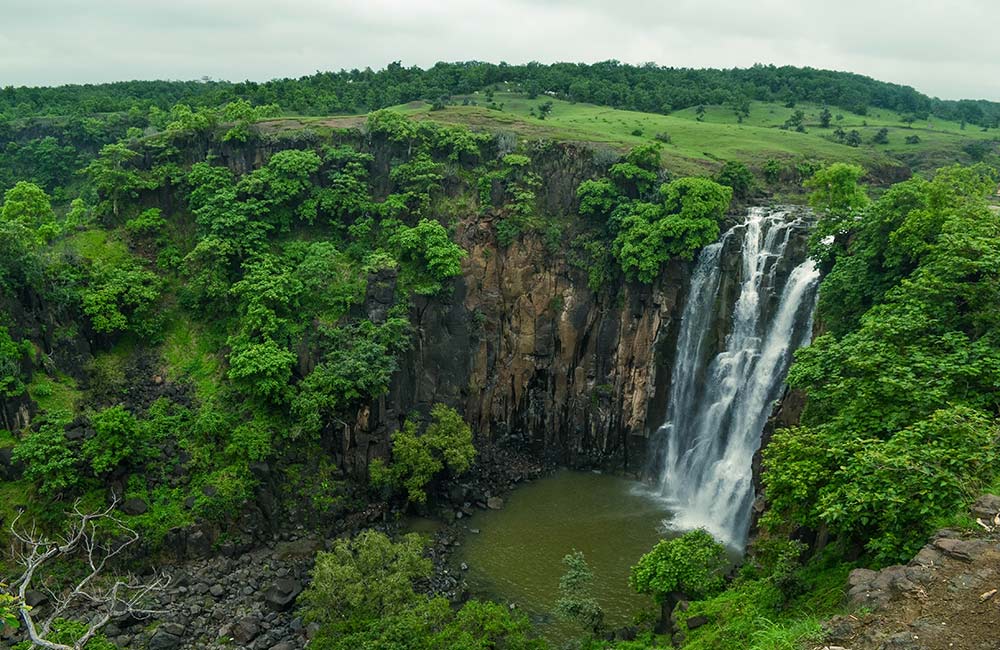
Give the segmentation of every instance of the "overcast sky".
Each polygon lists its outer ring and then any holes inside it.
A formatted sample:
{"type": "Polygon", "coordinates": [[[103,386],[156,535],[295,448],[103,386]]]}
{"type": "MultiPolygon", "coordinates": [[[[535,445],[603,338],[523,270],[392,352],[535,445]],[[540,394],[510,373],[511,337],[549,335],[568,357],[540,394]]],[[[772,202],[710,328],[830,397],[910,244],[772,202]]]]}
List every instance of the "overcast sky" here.
{"type": "Polygon", "coordinates": [[[372,0],[352,2],[339,0],[0,0],[0,86],[98,82],[129,79],[196,79],[206,75],[216,79],[263,80],[345,68],[379,68],[392,61],[425,67],[439,60],[482,60],[508,63],[607,60],[691,67],[745,67],[758,63],[791,64],[852,71],[916,87],[923,92],[945,98],[1000,98],[1000,45],[998,0],[587,0],[372,0]]]}

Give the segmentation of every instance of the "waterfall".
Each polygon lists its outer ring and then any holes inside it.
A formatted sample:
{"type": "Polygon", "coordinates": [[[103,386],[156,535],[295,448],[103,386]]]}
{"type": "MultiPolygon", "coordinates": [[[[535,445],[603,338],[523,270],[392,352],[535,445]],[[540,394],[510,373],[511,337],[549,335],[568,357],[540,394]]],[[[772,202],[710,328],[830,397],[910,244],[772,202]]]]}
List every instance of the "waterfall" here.
{"type": "Polygon", "coordinates": [[[794,350],[809,341],[819,273],[811,260],[805,259],[804,239],[811,222],[807,215],[751,208],[745,222],[727,231],[718,242],[703,249],[697,261],[680,324],[665,421],[658,433],[661,476],[659,490],[674,514],[667,526],[679,529],[704,528],[729,545],[741,548],[745,542],[753,498],[751,462],[774,401],[779,397],[794,350]],[[739,262],[735,268],[725,268],[737,254],[739,262]]]}

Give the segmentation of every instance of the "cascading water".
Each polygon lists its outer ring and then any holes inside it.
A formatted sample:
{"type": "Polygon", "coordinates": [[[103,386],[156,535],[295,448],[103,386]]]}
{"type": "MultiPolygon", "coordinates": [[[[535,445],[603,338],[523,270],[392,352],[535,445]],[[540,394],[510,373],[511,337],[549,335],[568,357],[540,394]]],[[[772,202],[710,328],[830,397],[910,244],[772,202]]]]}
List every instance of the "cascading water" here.
{"type": "Polygon", "coordinates": [[[727,231],[719,241],[702,250],[693,273],[688,301],[682,314],[665,421],[659,431],[662,476],[659,489],[675,514],[667,525],[680,529],[704,528],[729,545],[740,548],[745,543],[753,495],[751,463],[773,402],[779,397],[794,350],[809,341],[819,273],[811,260],[805,259],[804,237],[811,223],[807,215],[752,208],[745,222],[727,231]],[[736,268],[725,268],[735,254],[740,258],[736,268]],[[731,280],[736,273],[738,288],[731,280]]]}

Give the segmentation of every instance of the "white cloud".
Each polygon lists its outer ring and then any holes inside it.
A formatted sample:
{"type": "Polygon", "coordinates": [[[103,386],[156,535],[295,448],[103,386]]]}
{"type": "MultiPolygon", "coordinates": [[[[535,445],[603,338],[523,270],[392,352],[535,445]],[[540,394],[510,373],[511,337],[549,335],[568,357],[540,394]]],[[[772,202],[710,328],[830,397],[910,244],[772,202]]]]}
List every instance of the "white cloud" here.
{"type": "Polygon", "coordinates": [[[801,0],[717,1],[579,0],[375,0],[355,2],[340,0],[90,0],[0,0],[0,85],[36,85],[141,78],[195,79],[204,75],[235,80],[298,76],[321,70],[383,66],[392,61],[426,66],[440,60],[577,61],[619,60],[691,67],[745,67],[758,62],[848,70],[912,86],[935,96],[1000,98],[1000,40],[993,35],[994,9],[992,0],[954,0],[948,4],[889,0],[801,0]]]}

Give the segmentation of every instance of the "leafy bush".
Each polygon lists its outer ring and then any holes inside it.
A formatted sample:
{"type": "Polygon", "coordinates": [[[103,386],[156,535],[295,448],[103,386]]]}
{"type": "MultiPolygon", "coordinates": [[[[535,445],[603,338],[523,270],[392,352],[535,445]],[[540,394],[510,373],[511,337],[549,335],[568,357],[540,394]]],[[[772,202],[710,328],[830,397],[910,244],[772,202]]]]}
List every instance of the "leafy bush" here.
{"type": "Polygon", "coordinates": [[[446,467],[454,475],[460,475],[469,469],[475,455],[470,428],[455,410],[442,404],[437,404],[431,410],[431,421],[421,433],[416,418],[408,417],[403,427],[392,435],[392,462],[387,465],[380,459],[375,459],[369,467],[372,483],[378,486],[405,487],[408,501],[422,503],[427,501],[426,485],[446,467]]]}
{"type": "Polygon", "coordinates": [[[89,461],[94,474],[101,475],[113,470],[126,460],[138,465],[148,454],[147,443],[135,417],[120,404],[96,413],[90,420],[96,434],[84,442],[82,450],[85,458],[89,461]]]}
{"type": "Polygon", "coordinates": [[[38,431],[29,433],[13,448],[13,461],[23,464],[25,477],[36,484],[40,494],[52,497],[72,491],[80,482],[79,464],[80,460],[77,452],[66,439],[62,423],[57,421],[50,421],[43,424],[38,431]]]}
{"type": "Polygon", "coordinates": [[[725,586],[724,574],[729,562],[725,547],[704,530],[698,529],[676,538],[660,541],[650,552],[646,553],[632,569],[629,580],[632,587],[640,593],[651,594],[659,602],[665,601],[671,592],[679,592],[694,600],[717,594],[725,586]]]}
{"type": "Polygon", "coordinates": [[[29,341],[16,342],[10,337],[9,330],[5,327],[0,326],[0,401],[4,398],[15,397],[23,394],[26,388],[22,375],[22,360],[34,350],[29,341]]]}
{"type": "Polygon", "coordinates": [[[468,254],[451,240],[446,229],[436,221],[422,218],[415,227],[399,226],[389,239],[390,246],[399,251],[398,255],[406,273],[405,278],[415,293],[423,295],[432,295],[440,292],[443,287],[443,282],[461,273],[461,260],[468,254]]]}
{"type": "Polygon", "coordinates": [[[755,188],[756,181],[752,173],[745,163],[738,161],[727,161],[716,175],[715,180],[720,184],[731,188],[734,196],[741,199],[745,199],[749,197],[755,188]]]}
{"type": "Polygon", "coordinates": [[[368,530],[360,533],[352,539],[338,539],[330,552],[318,552],[311,583],[302,594],[307,619],[320,623],[320,628],[309,644],[321,650],[353,650],[357,648],[391,648],[399,650],[428,650],[442,648],[453,650],[544,650],[546,646],[543,641],[532,638],[530,624],[524,616],[513,614],[502,604],[468,601],[456,612],[445,598],[421,595],[414,591],[413,582],[430,576],[431,562],[422,557],[424,542],[418,535],[410,534],[393,543],[384,533],[368,530]]]}

